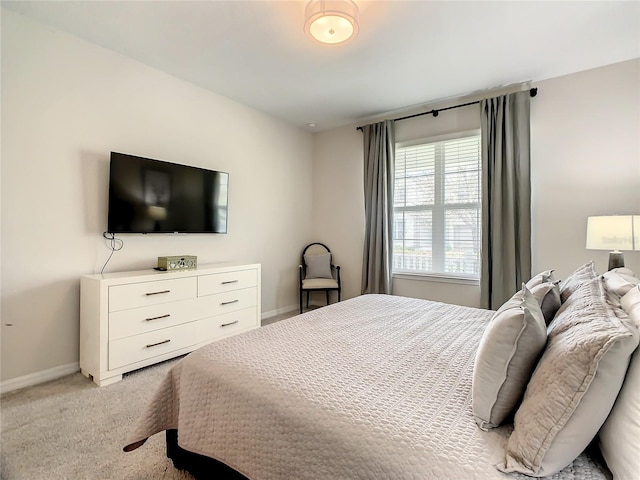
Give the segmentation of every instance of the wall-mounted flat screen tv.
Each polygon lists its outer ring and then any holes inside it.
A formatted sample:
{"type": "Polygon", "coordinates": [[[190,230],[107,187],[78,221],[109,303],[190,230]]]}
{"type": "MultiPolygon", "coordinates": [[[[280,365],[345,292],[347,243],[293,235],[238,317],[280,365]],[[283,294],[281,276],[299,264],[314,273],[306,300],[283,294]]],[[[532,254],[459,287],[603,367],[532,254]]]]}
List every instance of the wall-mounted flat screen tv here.
{"type": "Polygon", "coordinates": [[[108,233],[227,233],[228,199],[228,173],[162,161],[115,152],[111,152],[108,209],[108,233]]]}

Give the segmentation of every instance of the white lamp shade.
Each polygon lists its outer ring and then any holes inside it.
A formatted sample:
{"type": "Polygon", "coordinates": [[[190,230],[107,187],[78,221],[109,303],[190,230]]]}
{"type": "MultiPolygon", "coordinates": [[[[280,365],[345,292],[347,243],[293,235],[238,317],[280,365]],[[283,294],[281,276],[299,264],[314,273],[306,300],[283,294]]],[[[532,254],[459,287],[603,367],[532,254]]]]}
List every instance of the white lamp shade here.
{"type": "Polygon", "coordinates": [[[305,20],[304,31],[309,37],[318,42],[325,44],[339,44],[344,43],[356,37],[359,29],[358,22],[358,6],[351,0],[311,0],[308,4],[305,10],[305,20]]]}
{"type": "Polygon", "coordinates": [[[640,251],[640,215],[634,215],[633,218],[634,243],[634,250],[639,251],[640,251]]]}
{"type": "MultiPolygon", "coordinates": [[[[613,216],[598,216],[588,217],[587,230],[587,238],[586,247],[587,249],[615,251],[640,249],[640,245],[634,245],[634,224],[637,229],[640,224],[640,216],[624,215],[617,215],[613,216]]],[[[640,243],[640,230],[635,230],[636,243],[640,243]]]]}

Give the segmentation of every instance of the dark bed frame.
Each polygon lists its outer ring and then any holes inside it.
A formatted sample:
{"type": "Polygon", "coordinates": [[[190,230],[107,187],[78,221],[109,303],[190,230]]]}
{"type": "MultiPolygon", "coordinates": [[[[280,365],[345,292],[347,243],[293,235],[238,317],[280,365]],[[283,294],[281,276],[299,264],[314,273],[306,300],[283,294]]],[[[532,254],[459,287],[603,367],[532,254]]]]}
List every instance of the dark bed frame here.
{"type": "Polygon", "coordinates": [[[174,467],[180,470],[185,470],[199,480],[249,480],[249,479],[225,464],[219,461],[209,457],[191,452],[182,448],[178,444],[178,430],[166,430],[167,457],[173,461],[174,467]]]}
{"type": "MultiPolygon", "coordinates": [[[[225,464],[213,458],[191,452],[182,448],[178,444],[178,430],[166,430],[167,457],[171,459],[176,469],[187,471],[198,480],[249,480],[248,478],[225,464]]],[[[606,464],[598,446],[597,436],[585,450],[595,463],[599,464],[603,471],[608,471],[606,464]]]]}

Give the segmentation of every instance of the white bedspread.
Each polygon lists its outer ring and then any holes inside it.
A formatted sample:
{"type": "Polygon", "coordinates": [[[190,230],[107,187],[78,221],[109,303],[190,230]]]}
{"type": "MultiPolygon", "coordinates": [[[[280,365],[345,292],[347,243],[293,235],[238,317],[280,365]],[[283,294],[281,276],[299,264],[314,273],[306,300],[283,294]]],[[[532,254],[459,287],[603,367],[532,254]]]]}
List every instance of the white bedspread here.
{"type": "MultiPolygon", "coordinates": [[[[471,407],[471,383],[474,358],[483,331],[493,312],[489,311],[388,295],[366,295],[336,304],[208,345],[182,359],[165,378],[126,444],[132,448],[161,430],[178,428],[180,447],[221,460],[253,480],[456,479],[528,478],[499,473],[494,466],[502,459],[509,426],[483,433],[474,422],[471,407]]],[[[584,454],[552,479],[607,479],[601,467],[584,454]]]]}

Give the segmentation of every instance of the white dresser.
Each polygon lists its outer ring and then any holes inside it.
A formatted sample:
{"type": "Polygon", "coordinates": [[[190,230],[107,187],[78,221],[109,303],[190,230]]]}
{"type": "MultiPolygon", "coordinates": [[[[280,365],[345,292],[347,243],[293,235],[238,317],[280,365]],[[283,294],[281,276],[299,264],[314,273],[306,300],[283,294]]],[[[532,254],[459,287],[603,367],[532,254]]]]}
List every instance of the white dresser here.
{"type": "Polygon", "coordinates": [[[177,272],[161,272],[150,270],[90,275],[81,278],[80,371],[101,387],[119,381],[124,373],[190,352],[213,341],[260,327],[261,314],[261,264],[214,264],[201,266],[196,270],[177,272]]]}

